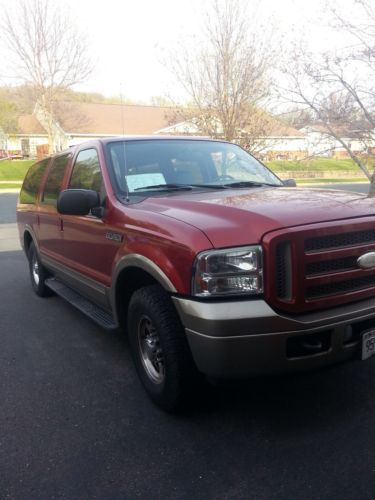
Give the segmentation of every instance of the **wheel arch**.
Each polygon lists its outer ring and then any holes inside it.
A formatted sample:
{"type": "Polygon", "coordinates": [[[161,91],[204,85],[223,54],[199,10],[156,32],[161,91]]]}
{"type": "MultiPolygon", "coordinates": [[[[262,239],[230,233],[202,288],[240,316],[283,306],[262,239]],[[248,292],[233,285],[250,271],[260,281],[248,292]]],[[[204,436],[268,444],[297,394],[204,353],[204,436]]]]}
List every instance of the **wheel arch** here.
{"type": "Polygon", "coordinates": [[[39,247],[34,233],[31,227],[27,225],[24,230],[23,237],[23,246],[26,256],[29,257],[29,251],[31,243],[35,243],[34,244],[36,248],[38,252],[39,251],[39,247]]]}
{"type": "Polygon", "coordinates": [[[135,291],[145,286],[152,285],[160,285],[167,293],[176,293],[177,291],[172,283],[162,270],[153,262],[149,259],[143,256],[134,254],[123,257],[117,264],[115,269],[110,298],[115,319],[122,327],[126,327],[128,306],[132,295],[135,291]]]}

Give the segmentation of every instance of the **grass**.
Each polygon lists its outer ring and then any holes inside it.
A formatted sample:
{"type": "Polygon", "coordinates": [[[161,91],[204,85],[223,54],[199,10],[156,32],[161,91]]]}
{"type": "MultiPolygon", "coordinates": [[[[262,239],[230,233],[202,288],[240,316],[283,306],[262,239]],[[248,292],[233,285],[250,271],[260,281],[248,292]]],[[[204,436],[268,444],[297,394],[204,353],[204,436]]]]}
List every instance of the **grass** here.
{"type": "Polygon", "coordinates": [[[354,178],[350,178],[344,177],[346,178],[312,178],[296,179],[297,185],[306,184],[317,184],[338,183],[362,183],[367,182],[369,181],[365,178],[360,178],[356,177],[354,178]]]}
{"type": "Polygon", "coordinates": [[[17,183],[13,183],[9,182],[10,183],[0,183],[0,190],[5,189],[16,189],[20,190],[22,184],[18,182],[17,183]]]}
{"type": "MultiPolygon", "coordinates": [[[[359,167],[350,159],[342,159],[316,158],[310,160],[296,161],[276,160],[265,162],[270,169],[276,172],[308,171],[320,172],[331,171],[360,172],[359,167]]],[[[374,165],[369,165],[369,169],[374,168],[374,165]]]]}
{"type": "Polygon", "coordinates": [[[23,181],[25,175],[28,169],[36,161],[32,160],[4,160],[0,162],[0,181],[8,181],[12,183],[12,181],[23,181]]]}
{"type": "MultiPolygon", "coordinates": [[[[300,161],[295,161],[275,160],[266,163],[275,173],[311,171],[318,172],[323,172],[328,171],[334,173],[335,171],[340,172],[356,173],[360,172],[358,167],[351,159],[343,159],[339,160],[324,158],[315,158],[315,159],[300,161]]],[[[34,160],[5,160],[0,162],[0,189],[19,188],[19,183],[23,181],[25,175],[28,169],[34,162],[34,160]]],[[[303,178],[297,179],[298,184],[313,183],[354,182],[358,181],[367,182],[366,177],[349,177],[315,178],[303,178]]]]}

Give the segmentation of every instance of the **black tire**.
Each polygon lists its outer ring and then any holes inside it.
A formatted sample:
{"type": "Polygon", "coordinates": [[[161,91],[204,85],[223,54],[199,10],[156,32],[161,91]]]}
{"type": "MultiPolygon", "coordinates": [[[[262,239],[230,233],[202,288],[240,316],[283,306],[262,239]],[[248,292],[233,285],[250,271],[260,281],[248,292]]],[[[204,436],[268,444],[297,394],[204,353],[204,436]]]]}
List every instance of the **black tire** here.
{"type": "Polygon", "coordinates": [[[28,252],[29,264],[30,277],[32,286],[36,294],[41,297],[46,297],[50,296],[54,293],[46,286],[45,281],[50,275],[41,263],[38,254],[35,244],[31,242],[28,252]]]}
{"type": "Polygon", "coordinates": [[[188,404],[192,402],[192,398],[197,396],[197,390],[200,376],[195,366],[181,322],[168,294],[159,285],[152,285],[140,289],[133,294],[128,308],[128,332],[130,348],[137,372],[147,392],[151,398],[158,406],[167,411],[174,412],[187,408],[188,404]]]}

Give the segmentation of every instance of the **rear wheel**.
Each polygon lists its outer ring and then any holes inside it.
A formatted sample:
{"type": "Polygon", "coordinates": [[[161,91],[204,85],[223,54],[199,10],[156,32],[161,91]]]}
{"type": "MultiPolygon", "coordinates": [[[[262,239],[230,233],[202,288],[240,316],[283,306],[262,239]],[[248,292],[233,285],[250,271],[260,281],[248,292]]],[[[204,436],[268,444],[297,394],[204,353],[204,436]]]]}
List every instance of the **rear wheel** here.
{"type": "Polygon", "coordinates": [[[50,275],[41,263],[34,243],[32,242],[30,245],[28,253],[29,261],[29,267],[31,283],[35,293],[41,297],[46,297],[51,295],[54,293],[46,286],[45,281],[50,275]]]}
{"type": "Polygon", "coordinates": [[[128,313],[128,328],[129,342],[134,362],[139,376],[148,394],[157,405],[168,411],[176,411],[186,406],[196,394],[199,375],[193,361],[184,331],[179,318],[168,294],[159,285],[153,285],[142,288],[134,293],[130,302],[128,313]]]}

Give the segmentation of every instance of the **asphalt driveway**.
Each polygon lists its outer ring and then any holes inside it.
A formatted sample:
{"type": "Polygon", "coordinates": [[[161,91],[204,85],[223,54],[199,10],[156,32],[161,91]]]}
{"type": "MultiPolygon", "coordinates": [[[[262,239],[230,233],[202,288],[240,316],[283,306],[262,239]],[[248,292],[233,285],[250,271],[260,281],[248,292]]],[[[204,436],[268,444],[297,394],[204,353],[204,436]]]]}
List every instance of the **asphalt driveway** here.
{"type": "Polygon", "coordinates": [[[28,277],[26,260],[17,243],[13,211],[16,196],[0,194],[0,235],[9,232],[0,242],[0,264],[0,498],[5,499],[188,499],[291,499],[373,499],[375,495],[375,358],[366,362],[357,361],[318,372],[290,377],[276,377],[220,387],[207,386],[195,409],[185,416],[170,416],[160,411],[149,401],[136,377],[124,338],[119,334],[108,334],[59,298],[40,299],[32,293],[28,277]]]}

